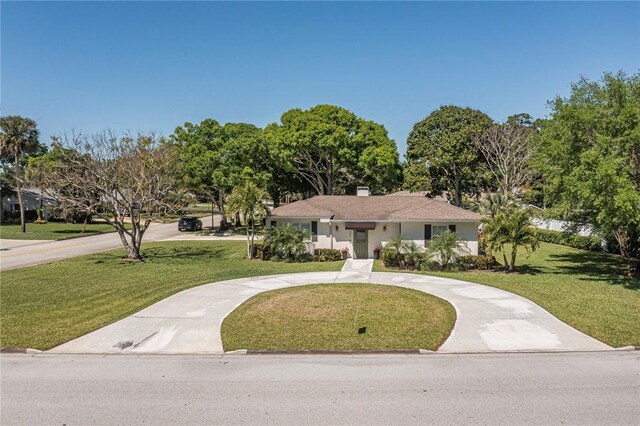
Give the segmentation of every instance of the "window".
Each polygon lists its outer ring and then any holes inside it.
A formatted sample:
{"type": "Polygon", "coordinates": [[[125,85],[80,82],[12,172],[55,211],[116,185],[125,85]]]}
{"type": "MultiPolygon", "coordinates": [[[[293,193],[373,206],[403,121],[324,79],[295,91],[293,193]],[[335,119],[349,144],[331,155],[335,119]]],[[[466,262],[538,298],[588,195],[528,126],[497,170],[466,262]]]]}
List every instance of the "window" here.
{"type": "Polygon", "coordinates": [[[302,229],[306,230],[310,235],[311,231],[311,223],[309,222],[290,222],[289,224],[292,226],[302,229]]]}
{"type": "Polygon", "coordinates": [[[450,229],[449,228],[447,225],[446,225],[432,225],[432,238],[443,234],[450,229]]]}
{"type": "Polygon", "coordinates": [[[305,230],[308,236],[309,237],[304,240],[309,241],[317,242],[317,222],[289,222],[289,225],[305,230]]]}

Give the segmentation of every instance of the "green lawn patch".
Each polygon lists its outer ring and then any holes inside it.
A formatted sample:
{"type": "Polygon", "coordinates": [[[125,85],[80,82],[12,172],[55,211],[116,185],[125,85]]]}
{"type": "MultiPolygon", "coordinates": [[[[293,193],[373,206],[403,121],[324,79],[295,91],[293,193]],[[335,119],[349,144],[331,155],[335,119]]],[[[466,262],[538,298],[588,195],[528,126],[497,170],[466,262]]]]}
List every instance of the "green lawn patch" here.
{"type": "MultiPolygon", "coordinates": [[[[640,345],[640,280],[623,277],[623,273],[629,262],[622,258],[611,254],[590,252],[550,243],[541,243],[541,247],[527,259],[524,254],[520,255],[517,265],[518,272],[510,274],[494,271],[473,271],[452,273],[430,272],[419,272],[425,274],[454,278],[483,284],[509,291],[531,300],[544,308],[564,322],[591,336],[612,346],[640,345]]],[[[390,271],[377,260],[373,270],[380,271],[390,271]]]]}
{"type": "Polygon", "coordinates": [[[211,282],[236,278],[274,274],[316,271],[339,271],[343,262],[309,263],[283,263],[244,259],[246,246],[244,241],[205,242],[195,241],[181,241],[144,244],[142,252],[147,257],[145,262],[122,261],[123,249],[26,268],[3,272],[0,290],[0,347],[25,347],[48,349],[118,320],[184,289],[211,282]]]}
{"type": "Polygon", "coordinates": [[[32,240],[57,240],[87,236],[113,232],[115,231],[114,227],[106,223],[94,224],[88,224],[85,231],[85,224],[79,224],[56,222],[49,222],[44,224],[26,223],[26,234],[21,233],[21,226],[18,224],[6,224],[0,225],[0,238],[5,239],[32,240]]]}
{"type": "Polygon", "coordinates": [[[449,335],[455,323],[455,310],[448,302],[420,291],[392,286],[365,284],[318,284],[270,291],[254,296],[231,313],[224,321],[222,327],[223,346],[226,351],[239,349],[260,350],[364,350],[437,349],[449,335]]]}

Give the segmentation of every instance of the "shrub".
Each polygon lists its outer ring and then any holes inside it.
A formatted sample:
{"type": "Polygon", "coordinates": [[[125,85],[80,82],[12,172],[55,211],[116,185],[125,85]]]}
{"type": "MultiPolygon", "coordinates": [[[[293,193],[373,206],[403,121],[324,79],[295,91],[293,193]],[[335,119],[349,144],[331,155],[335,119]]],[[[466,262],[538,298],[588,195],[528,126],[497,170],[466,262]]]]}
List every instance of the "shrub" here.
{"type": "Polygon", "coordinates": [[[266,238],[264,244],[265,249],[268,249],[271,254],[271,260],[283,260],[287,262],[302,262],[311,260],[314,257],[308,251],[307,244],[303,241],[308,237],[308,233],[304,230],[287,224],[288,225],[273,227],[266,238]]]}
{"type": "Polygon", "coordinates": [[[398,267],[404,263],[403,255],[394,250],[390,249],[384,249],[381,254],[381,259],[385,267],[398,267]]]}
{"type": "Polygon", "coordinates": [[[598,252],[603,250],[600,238],[592,236],[587,237],[568,232],[555,231],[551,230],[538,229],[537,231],[538,239],[541,241],[568,246],[579,249],[598,252]]]}
{"type": "Polygon", "coordinates": [[[448,272],[457,272],[464,271],[467,269],[464,264],[460,263],[448,263],[443,269],[443,271],[448,272]]]}
{"type": "Polygon", "coordinates": [[[482,255],[478,256],[472,255],[467,256],[463,256],[458,259],[459,264],[463,265],[467,269],[471,269],[488,270],[492,268],[498,264],[494,256],[486,256],[482,255]]]}
{"type": "Polygon", "coordinates": [[[269,248],[264,246],[263,244],[254,244],[253,249],[253,258],[256,259],[266,260],[270,260],[271,256],[271,254],[269,248]]]}
{"type": "Polygon", "coordinates": [[[340,250],[336,249],[314,249],[314,261],[320,262],[333,261],[337,261],[342,260],[342,254],[340,250]]]}
{"type": "Polygon", "coordinates": [[[441,268],[440,263],[434,260],[425,260],[420,264],[420,269],[423,271],[437,271],[441,270],[441,268]]]}

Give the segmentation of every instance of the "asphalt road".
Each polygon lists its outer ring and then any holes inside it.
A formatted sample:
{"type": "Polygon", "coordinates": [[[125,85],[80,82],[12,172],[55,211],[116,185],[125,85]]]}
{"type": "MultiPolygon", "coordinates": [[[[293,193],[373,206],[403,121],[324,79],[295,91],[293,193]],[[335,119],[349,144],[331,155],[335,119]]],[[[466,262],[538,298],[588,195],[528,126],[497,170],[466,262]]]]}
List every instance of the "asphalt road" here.
{"type": "MultiPolygon", "coordinates": [[[[0,271],[36,265],[78,256],[110,250],[123,247],[120,238],[116,232],[111,233],[64,240],[43,242],[21,246],[13,247],[0,251],[0,271]]],[[[165,224],[153,223],[144,235],[143,242],[149,242],[169,239],[180,235],[177,222],[165,224]]],[[[202,217],[203,227],[211,226],[211,216],[202,217]]]]}
{"type": "Polygon", "coordinates": [[[403,355],[164,356],[26,355],[2,354],[1,359],[1,407],[0,422],[5,425],[52,424],[62,425],[109,424],[420,424],[640,424],[640,352],[609,351],[574,353],[403,355]]]}

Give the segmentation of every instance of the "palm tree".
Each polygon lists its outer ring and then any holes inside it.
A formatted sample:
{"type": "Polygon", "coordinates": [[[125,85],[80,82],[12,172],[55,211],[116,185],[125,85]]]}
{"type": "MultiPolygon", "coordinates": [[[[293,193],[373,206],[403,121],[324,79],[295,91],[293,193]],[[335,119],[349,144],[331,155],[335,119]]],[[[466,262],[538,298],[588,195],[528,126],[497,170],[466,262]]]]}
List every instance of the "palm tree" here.
{"type": "Polygon", "coordinates": [[[459,241],[456,233],[449,230],[439,235],[432,238],[428,246],[428,252],[430,255],[437,254],[439,255],[440,264],[442,269],[444,270],[448,264],[458,256],[458,250],[465,246],[464,242],[459,241]]]}
{"type": "Polygon", "coordinates": [[[306,230],[288,224],[281,226],[272,227],[268,235],[265,240],[264,248],[277,257],[289,262],[297,260],[304,254],[308,252],[307,244],[303,241],[310,236],[306,230]]]}
{"type": "Polygon", "coordinates": [[[413,240],[409,240],[405,242],[404,251],[404,257],[407,263],[407,266],[412,267],[419,267],[421,258],[423,253],[424,249],[413,240]]]}
{"type": "Polygon", "coordinates": [[[407,240],[404,240],[402,235],[397,235],[389,240],[384,246],[382,251],[382,255],[383,259],[393,255],[396,259],[396,264],[400,265],[403,257],[403,253],[406,251],[407,245],[407,240]]]}
{"type": "Polygon", "coordinates": [[[22,196],[22,187],[21,166],[20,161],[23,154],[32,154],[36,152],[39,146],[38,140],[39,136],[39,132],[35,121],[31,119],[18,116],[6,116],[0,118],[0,155],[10,162],[13,161],[15,166],[15,179],[16,191],[20,208],[21,228],[22,233],[26,233],[25,213],[22,196]]]}
{"type": "Polygon", "coordinates": [[[264,201],[268,197],[268,193],[251,182],[247,182],[242,185],[235,188],[232,192],[227,201],[227,208],[232,214],[244,216],[247,240],[247,258],[253,259],[255,232],[255,221],[261,221],[269,214],[269,210],[264,201]]]}
{"type": "Polygon", "coordinates": [[[529,252],[534,251],[538,248],[539,244],[535,228],[531,225],[530,218],[530,212],[526,209],[519,209],[496,214],[493,218],[487,218],[483,220],[483,231],[485,242],[489,252],[498,251],[502,252],[505,266],[507,273],[515,270],[518,247],[523,247],[529,252]],[[507,245],[511,246],[511,258],[510,263],[507,258],[505,248],[507,245]]]}

